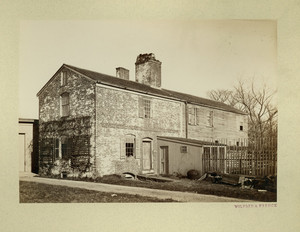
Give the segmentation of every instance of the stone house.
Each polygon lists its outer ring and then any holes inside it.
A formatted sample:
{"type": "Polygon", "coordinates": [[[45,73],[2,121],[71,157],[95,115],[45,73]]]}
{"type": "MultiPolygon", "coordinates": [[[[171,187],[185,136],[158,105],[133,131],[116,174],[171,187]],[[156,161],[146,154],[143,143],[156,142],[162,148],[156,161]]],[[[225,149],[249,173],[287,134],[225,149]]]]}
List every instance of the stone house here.
{"type": "Polygon", "coordinates": [[[91,175],[101,176],[109,174],[129,172],[134,173],[162,173],[160,151],[158,137],[168,137],[189,139],[219,143],[225,139],[229,143],[234,143],[240,139],[247,139],[247,116],[242,112],[225,104],[194,96],[165,89],[161,87],[161,62],[157,60],[153,54],[142,54],[137,57],[135,75],[136,81],[129,80],[129,71],[123,67],[116,68],[116,77],[64,64],[58,70],[37,94],[39,101],[40,145],[40,167],[52,167],[56,165],[58,160],[68,160],[68,165],[72,168],[67,170],[74,175],[74,170],[91,175]]]}

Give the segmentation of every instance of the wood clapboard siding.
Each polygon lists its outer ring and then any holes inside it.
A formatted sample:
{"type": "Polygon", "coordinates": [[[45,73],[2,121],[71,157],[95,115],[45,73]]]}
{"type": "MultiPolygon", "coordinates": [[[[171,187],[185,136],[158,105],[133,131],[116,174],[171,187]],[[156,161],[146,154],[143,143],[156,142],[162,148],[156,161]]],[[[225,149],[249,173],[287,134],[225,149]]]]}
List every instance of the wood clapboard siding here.
{"type": "Polygon", "coordinates": [[[198,109],[196,113],[199,113],[198,118],[199,122],[194,125],[188,124],[188,138],[192,139],[205,140],[209,140],[209,139],[213,141],[218,140],[227,139],[227,142],[232,141],[232,142],[243,138],[247,138],[247,115],[238,114],[221,110],[200,106],[193,105],[189,104],[189,107],[194,107],[198,109]],[[242,122],[243,128],[243,132],[239,129],[242,122]],[[212,111],[212,120],[210,117],[212,111]],[[212,121],[212,127],[211,124],[211,119],[212,121]]]}

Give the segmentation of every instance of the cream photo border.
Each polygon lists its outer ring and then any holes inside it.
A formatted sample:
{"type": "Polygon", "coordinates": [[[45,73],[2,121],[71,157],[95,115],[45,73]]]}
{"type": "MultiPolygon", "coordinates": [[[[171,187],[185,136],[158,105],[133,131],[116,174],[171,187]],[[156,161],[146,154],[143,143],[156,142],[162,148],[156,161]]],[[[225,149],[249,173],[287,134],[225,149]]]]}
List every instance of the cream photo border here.
{"type": "Polygon", "coordinates": [[[0,65],[1,81],[0,89],[1,97],[1,133],[0,145],[1,153],[1,192],[0,231],[114,231],[200,231],[207,229],[214,231],[300,231],[299,217],[300,213],[299,187],[297,186],[299,170],[297,166],[300,162],[299,147],[296,147],[299,133],[299,110],[298,103],[300,81],[296,78],[299,73],[300,56],[299,51],[300,23],[300,1],[232,0],[225,1],[211,0],[193,1],[189,0],[149,1],[131,1],[117,0],[113,1],[87,0],[46,0],[42,1],[34,0],[3,0],[0,5],[1,31],[0,47],[1,55],[0,65]],[[67,204],[19,204],[18,155],[17,137],[18,131],[18,94],[19,28],[21,20],[88,20],[129,19],[146,20],[157,19],[180,20],[239,19],[268,20],[276,20],[278,33],[277,43],[278,61],[278,104],[279,108],[278,189],[277,207],[265,207],[235,208],[233,203],[132,203],[67,204]]]}

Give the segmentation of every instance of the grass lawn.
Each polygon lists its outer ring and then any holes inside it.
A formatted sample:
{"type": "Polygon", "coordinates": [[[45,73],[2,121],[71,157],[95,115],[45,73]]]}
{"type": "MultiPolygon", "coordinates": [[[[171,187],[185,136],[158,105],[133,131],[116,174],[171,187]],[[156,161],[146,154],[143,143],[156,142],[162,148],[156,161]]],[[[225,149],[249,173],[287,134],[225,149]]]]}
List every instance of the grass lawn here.
{"type": "Polygon", "coordinates": [[[105,203],[112,202],[120,202],[124,203],[129,202],[173,202],[173,200],[163,200],[155,198],[136,195],[107,193],[95,191],[76,188],[72,188],[63,186],[50,185],[32,182],[20,181],[19,183],[20,203],[97,203],[101,202],[105,203]]]}
{"type": "Polygon", "coordinates": [[[107,176],[100,177],[94,180],[92,179],[86,179],[86,181],[91,181],[104,183],[111,184],[131,186],[139,187],[143,187],[155,189],[169,190],[174,191],[191,192],[195,193],[221,196],[259,201],[268,202],[276,202],[277,198],[277,194],[273,192],[259,192],[255,189],[243,189],[239,187],[235,186],[220,184],[215,184],[210,181],[202,181],[190,180],[186,178],[181,178],[174,182],[159,182],[147,180],[128,180],[121,177],[117,175],[111,175],[107,176]]]}

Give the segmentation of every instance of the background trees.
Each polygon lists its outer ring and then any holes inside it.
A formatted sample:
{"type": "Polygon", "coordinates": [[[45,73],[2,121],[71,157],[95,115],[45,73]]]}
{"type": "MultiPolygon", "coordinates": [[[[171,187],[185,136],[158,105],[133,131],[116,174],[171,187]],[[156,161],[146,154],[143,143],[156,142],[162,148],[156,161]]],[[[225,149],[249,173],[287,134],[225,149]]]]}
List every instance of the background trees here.
{"type": "Polygon", "coordinates": [[[207,94],[210,99],[222,102],[232,106],[248,114],[248,129],[249,127],[248,133],[249,139],[253,140],[257,138],[272,137],[277,137],[277,118],[278,112],[275,100],[276,91],[272,91],[265,85],[259,88],[255,86],[254,82],[246,83],[242,81],[239,81],[232,90],[227,90],[221,89],[208,91],[207,94]]]}

